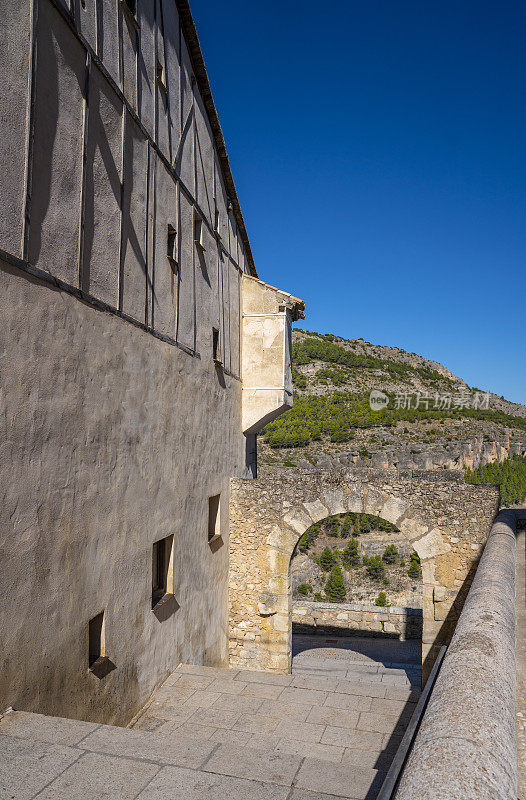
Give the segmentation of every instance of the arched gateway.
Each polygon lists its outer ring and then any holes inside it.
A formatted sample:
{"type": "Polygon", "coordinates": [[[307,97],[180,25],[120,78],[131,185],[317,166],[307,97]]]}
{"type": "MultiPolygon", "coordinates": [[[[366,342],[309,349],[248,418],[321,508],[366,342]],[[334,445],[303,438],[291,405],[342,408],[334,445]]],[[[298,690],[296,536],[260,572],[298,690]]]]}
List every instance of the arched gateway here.
{"type": "Polygon", "coordinates": [[[289,672],[291,667],[291,593],[289,565],[293,551],[301,535],[314,523],[330,515],[351,511],[377,515],[395,524],[408,537],[421,559],[423,586],[423,647],[424,673],[428,672],[439,647],[449,642],[499,504],[498,487],[466,485],[461,474],[432,471],[363,470],[345,471],[275,469],[263,472],[256,480],[232,480],[230,510],[229,641],[229,666],[289,672]]]}

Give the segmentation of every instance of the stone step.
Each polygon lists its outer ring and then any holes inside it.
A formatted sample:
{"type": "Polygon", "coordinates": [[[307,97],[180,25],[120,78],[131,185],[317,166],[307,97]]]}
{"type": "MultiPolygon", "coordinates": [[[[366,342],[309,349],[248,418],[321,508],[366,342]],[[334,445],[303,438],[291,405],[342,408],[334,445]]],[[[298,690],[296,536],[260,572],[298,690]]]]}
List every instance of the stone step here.
{"type": "Polygon", "coordinates": [[[187,800],[206,800],[218,793],[233,800],[286,800],[290,798],[322,797],[326,800],[362,800],[374,798],[383,780],[387,763],[385,759],[367,757],[368,749],[350,750],[338,763],[303,752],[299,753],[284,750],[249,747],[224,741],[204,740],[143,730],[122,728],[11,710],[0,719],[0,794],[5,797],[30,798],[38,794],[39,800],[62,800],[67,797],[83,800],[95,797],[135,798],[139,800],[158,800],[162,797],[183,797],[187,800]]]}

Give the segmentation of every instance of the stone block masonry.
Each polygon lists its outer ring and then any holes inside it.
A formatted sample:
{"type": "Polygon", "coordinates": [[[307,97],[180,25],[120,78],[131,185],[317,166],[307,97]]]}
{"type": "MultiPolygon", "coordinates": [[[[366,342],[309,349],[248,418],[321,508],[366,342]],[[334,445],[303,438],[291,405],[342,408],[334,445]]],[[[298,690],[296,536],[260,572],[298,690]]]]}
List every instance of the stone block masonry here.
{"type": "Polygon", "coordinates": [[[420,639],[422,635],[422,609],[392,606],[384,608],[368,604],[340,604],[300,601],[292,602],[291,617],[294,632],[326,634],[337,633],[341,636],[342,632],[375,636],[390,635],[401,640],[410,639],[420,639]]]}
{"type": "Polygon", "coordinates": [[[453,472],[377,470],[303,470],[267,469],[254,481],[233,480],[231,486],[229,604],[229,657],[231,666],[290,672],[291,646],[290,593],[290,559],[300,536],[315,522],[328,516],[349,511],[373,514],[392,522],[404,533],[421,558],[423,586],[423,641],[424,673],[428,672],[440,645],[449,642],[499,504],[499,487],[466,485],[461,476],[453,472]]]}

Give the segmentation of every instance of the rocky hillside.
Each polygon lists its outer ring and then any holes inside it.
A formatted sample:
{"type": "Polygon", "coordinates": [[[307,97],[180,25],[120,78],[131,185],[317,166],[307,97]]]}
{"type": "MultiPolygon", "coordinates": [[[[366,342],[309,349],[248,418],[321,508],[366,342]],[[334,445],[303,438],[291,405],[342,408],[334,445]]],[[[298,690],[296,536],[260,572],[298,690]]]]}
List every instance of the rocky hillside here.
{"type": "Polygon", "coordinates": [[[321,334],[295,329],[293,336],[293,378],[296,395],[294,409],[270,424],[260,438],[260,461],[264,464],[283,464],[288,467],[331,466],[337,464],[390,468],[431,469],[435,468],[458,469],[473,468],[517,454],[526,455],[526,407],[467,384],[441,364],[398,348],[375,345],[361,339],[348,340],[329,334],[321,334]],[[380,405],[370,406],[371,391],[380,393],[380,405]]]}
{"type": "Polygon", "coordinates": [[[387,601],[393,605],[412,607],[422,607],[422,586],[421,571],[418,564],[413,564],[416,555],[408,539],[393,524],[370,515],[349,513],[327,518],[312,526],[301,538],[294,554],[291,565],[291,579],[294,598],[322,602],[333,602],[327,584],[331,577],[333,565],[337,565],[343,578],[345,595],[338,602],[374,604],[380,592],[385,592],[387,601]]]}

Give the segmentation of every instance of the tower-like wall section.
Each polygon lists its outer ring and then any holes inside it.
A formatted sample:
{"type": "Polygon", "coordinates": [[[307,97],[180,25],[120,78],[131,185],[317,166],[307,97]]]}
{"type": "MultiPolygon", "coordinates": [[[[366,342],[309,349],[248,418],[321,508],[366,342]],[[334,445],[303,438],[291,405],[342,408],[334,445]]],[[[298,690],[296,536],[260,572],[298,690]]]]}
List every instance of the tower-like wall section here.
{"type": "Polygon", "coordinates": [[[0,597],[0,706],[125,724],[179,661],[225,665],[228,656],[227,611],[229,478],[242,473],[245,448],[241,422],[240,337],[240,285],[243,272],[254,272],[240,212],[210,111],[210,98],[201,96],[203,64],[196,70],[196,41],[188,38],[187,4],[166,0],[137,0],[136,14],[121,0],[72,0],[71,7],[56,0],[9,3],[0,25],[3,31],[0,139],[2,202],[0,209],[0,597]],[[173,598],[162,610],[152,611],[152,548],[156,540],[173,536],[173,598]],[[101,678],[89,669],[88,623],[104,610],[104,653],[113,667],[101,678]],[[220,494],[219,537],[209,544],[209,498],[220,494]],[[213,360],[214,329],[218,331],[220,356],[213,360]]]}

